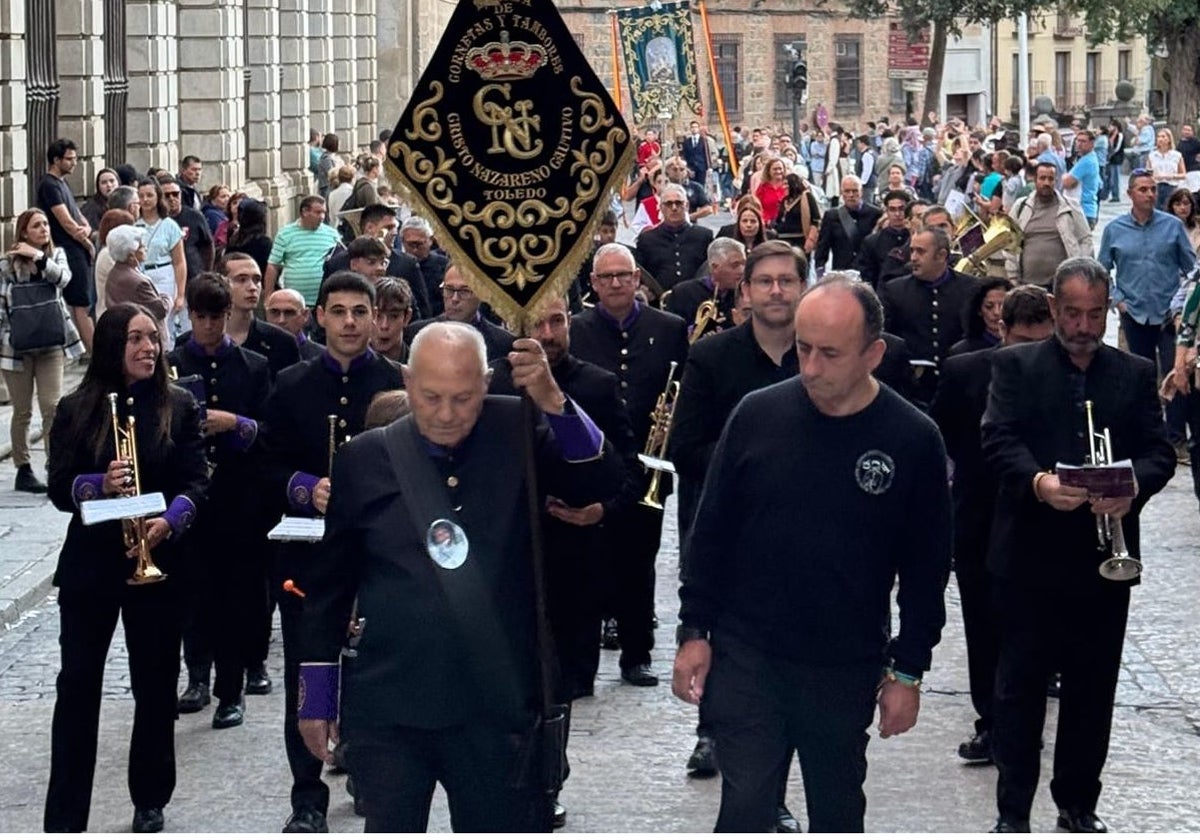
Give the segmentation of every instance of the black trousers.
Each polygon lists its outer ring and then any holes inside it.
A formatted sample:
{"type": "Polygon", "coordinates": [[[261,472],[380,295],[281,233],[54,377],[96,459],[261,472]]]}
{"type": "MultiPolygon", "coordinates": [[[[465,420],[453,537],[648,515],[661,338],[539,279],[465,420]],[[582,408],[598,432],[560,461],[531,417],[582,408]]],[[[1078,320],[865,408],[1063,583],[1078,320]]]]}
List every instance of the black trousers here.
{"type": "Polygon", "coordinates": [[[970,694],[977,717],[975,728],[977,733],[989,732],[992,722],[992,710],[1000,643],[992,580],[986,568],[984,557],[955,556],[955,572],[960,596],[967,653],[970,694]]]}
{"type": "Polygon", "coordinates": [[[520,752],[518,740],[492,724],[475,722],[455,727],[430,730],[407,727],[349,728],[347,759],[366,818],[366,832],[425,832],[435,783],[440,782],[446,791],[453,832],[550,832],[552,825],[552,800],[532,784],[518,787],[515,783],[520,752]]]}
{"type": "Polygon", "coordinates": [[[619,665],[623,669],[650,663],[654,639],[653,631],[655,576],[655,562],[660,544],[664,512],[637,504],[608,532],[612,574],[609,602],[613,615],[617,620],[621,650],[619,665]]]}
{"type": "MultiPolygon", "coordinates": [[[[1155,380],[1160,381],[1174,367],[1175,341],[1176,335],[1173,321],[1169,320],[1161,324],[1140,324],[1127,315],[1121,314],[1120,320],[1130,352],[1156,363],[1159,372],[1155,380]]],[[[1166,404],[1165,415],[1169,434],[1173,443],[1186,440],[1187,409],[1184,396],[1178,395],[1166,404]]]]}
{"type": "Polygon", "coordinates": [[[705,691],[707,716],[716,738],[722,777],[722,794],[716,832],[768,832],[774,827],[781,773],[787,772],[789,751],[796,749],[804,784],[810,832],[862,832],[866,801],[862,788],[867,772],[866,750],[881,670],[880,663],[841,665],[808,665],[771,657],[735,637],[718,633],[713,636],[713,660],[705,691]]]}
{"type": "Polygon", "coordinates": [[[562,689],[561,701],[566,702],[579,697],[592,695],[600,658],[598,637],[602,616],[602,591],[609,572],[603,565],[610,560],[606,550],[608,529],[598,526],[581,528],[557,522],[545,522],[546,556],[552,558],[547,567],[550,619],[558,656],[559,676],[562,689]]]}
{"type": "Polygon", "coordinates": [[[993,748],[998,774],[997,799],[1000,816],[1027,821],[1037,786],[1040,766],[1040,742],[1045,718],[1047,677],[1056,667],[1062,676],[1051,794],[1058,807],[1094,811],[1101,791],[1100,775],[1107,756],[1114,699],[1129,604],[1129,587],[1101,579],[1097,573],[1094,581],[1086,580],[1067,588],[1041,588],[1022,582],[1003,580],[996,581],[997,607],[1002,618],[1001,647],[994,705],[993,748]]]}
{"type": "Polygon", "coordinates": [[[135,809],[161,808],[170,801],[176,781],[174,735],[181,630],[178,585],[171,581],[100,592],[59,591],[61,669],[56,682],[56,698],[51,731],[51,770],[44,815],[45,832],[87,830],[96,761],[100,709],[105,662],[118,618],[124,623],[131,687],[135,703],[129,755],[128,786],[135,809]]]}
{"type": "Polygon", "coordinates": [[[285,700],[284,732],[285,748],[293,780],[290,799],[293,811],[310,806],[324,814],[328,811],[329,789],[321,778],[324,763],[309,752],[298,730],[299,672],[299,661],[295,653],[297,644],[302,607],[302,602],[292,596],[287,596],[279,602],[284,650],[284,678],[285,700]]]}

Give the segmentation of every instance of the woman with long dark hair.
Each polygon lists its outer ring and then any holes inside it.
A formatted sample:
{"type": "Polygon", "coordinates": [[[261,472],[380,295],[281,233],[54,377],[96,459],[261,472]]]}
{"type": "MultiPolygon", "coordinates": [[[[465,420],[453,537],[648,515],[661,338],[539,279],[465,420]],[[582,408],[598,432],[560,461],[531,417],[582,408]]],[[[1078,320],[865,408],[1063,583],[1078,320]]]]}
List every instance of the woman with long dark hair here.
{"type": "Polygon", "coordinates": [[[1004,278],[987,278],[979,281],[974,295],[964,313],[965,327],[965,336],[949,348],[947,356],[951,356],[997,346],[1001,341],[1001,315],[1004,299],[1008,291],[1012,289],[1012,283],[1004,278]]]}
{"type": "Polygon", "coordinates": [[[108,208],[108,199],[114,189],[121,184],[116,170],[109,168],[103,168],[97,172],[94,184],[94,190],[88,201],[80,208],[83,215],[93,230],[98,229],[101,218],[108,208]]]}
{"type": "Polygon", "coordinates": [[[815,249],[819,233],[821,214],[820,207],[808,183],[795,174],[789,174],[786,178],[788,192],[781,204],[775,230],[780,237],[792,244],[802,248],[806,254],[811,254],[815,249]]]}
{"type": "Polygon", "coordinates": [[[734,212],[735,220],[719,229],[715,238],[728,237],[742,242],[748,252],[758,245],[770,239],[776,238],[776,233],[764,225],[762,206],[755,197],[747,195],[738,200],[734,212]]]}
{"type": "Polygon", "coordinates": [[[82,831],[87,829],[97,750],[98,722],[105,663],[118,616],[123,623],[134,703],[128,778],[134,809],[133,832],[162,831],[164,809],[175,786],[174,728],[181,634],[181,601],[176,571],[182,559],[182,538],[203,498],[208,478],[199,409],[189,392],[169,384],[158,326],[141,306],[125,303],[110,307],[97,323],[92,359],[79,388],[61,400],[50,435],[49,496],[58,509],[72,514],[54,578],[58,592],[61,661],[51,733],[51,771],[44,815],[45,831],[82,831]],[[161,492],[168,509],[145,519],[146,542],[156,565],[168,579],[139,586],[127,583],[137,564],[137,546],[127,549],[120,520],[84,526],[79,510],[84,501],[129,495],[134,487],[131,462],[117,458],[109,398],[115,392],[121,425],[135,417],[138,484],[143,494],[161,492]]]}
{"type": "Polygon", "coordinates": [[[273,242],[267,231],[268,218],[266,205],[254,199],[246,197],[238,204],[238,220],[237,227],[224,251],[243,253],[253,257],[261,272],[265,273],[273,242]]]}
{"type": "Polygon", "coordinates": [[[64,250],[52,243],[48,217],[41,209],[31,208],[18,217],[15,232],[16,243],[0,260],[0,367],[13,407],[10,426],[13,462],[17,469],[15,490],[43,494],[47,488],[32,472],[28,434],[32,415],[35,387],[44,430],[51,428],[62,387],[64,358],[78,358],[85,351],[78,332],[62,298],[62,291],[70,281],[71,273],[64,250]]]}

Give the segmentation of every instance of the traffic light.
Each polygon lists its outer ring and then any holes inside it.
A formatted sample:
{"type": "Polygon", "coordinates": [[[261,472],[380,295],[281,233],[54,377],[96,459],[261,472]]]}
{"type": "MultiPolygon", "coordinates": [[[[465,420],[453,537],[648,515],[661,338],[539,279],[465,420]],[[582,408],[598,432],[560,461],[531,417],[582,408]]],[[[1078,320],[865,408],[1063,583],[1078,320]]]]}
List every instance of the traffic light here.
{"type": "Polygon", "coordinates": [[[796,60],[793,64],[789,76],[789,84],[797,98],[803,101],[806,94],[808,81],[807,76],[807,64],[802,60],[796,60]]]}

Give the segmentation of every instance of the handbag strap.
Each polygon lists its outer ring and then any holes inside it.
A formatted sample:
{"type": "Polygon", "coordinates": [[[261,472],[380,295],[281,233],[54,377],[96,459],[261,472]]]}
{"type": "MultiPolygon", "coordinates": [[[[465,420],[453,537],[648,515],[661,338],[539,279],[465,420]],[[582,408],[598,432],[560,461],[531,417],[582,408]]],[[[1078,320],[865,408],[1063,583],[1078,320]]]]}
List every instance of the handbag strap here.
{"type": "MultiPolygon", "coordinates": [[[[523,700],[504,631],[493,599],[482,577],[468,540],[468,557],[457,569],[444,569],[434,564],[434,573],[455,621],[482,690],[487,691],[489,708],[521,713],[523,700]]],[[[385,432],[386,450],[418,540],[423,540],[430,525],[436,520],[449,518],[451,504],[442,479],[434,467],[421,439],[412,416],[408,415],[391,425],[385,432]]]]}

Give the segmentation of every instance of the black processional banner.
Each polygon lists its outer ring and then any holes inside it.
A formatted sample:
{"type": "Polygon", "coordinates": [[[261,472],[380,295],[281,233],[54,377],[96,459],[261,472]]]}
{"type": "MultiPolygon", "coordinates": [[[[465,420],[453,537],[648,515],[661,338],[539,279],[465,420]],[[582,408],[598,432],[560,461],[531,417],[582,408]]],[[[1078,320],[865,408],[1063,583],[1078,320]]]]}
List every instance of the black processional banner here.
{"type": "Polygon", "coordinates": [[[698,87],[690,6],[687,0],[676,3],[665,3],[616,11],[636,123],[679,117],[681,108],[687,108],[694,114],[703,114],[698,87]]]}
{"type": "Polygon", "coordinates": [[[585,58],[551,0],[460,0],[440,41],[389,141],[387,169],[416,212],[433,220],[440,245],[448,251],[472,289],[516,330],[544,297],[563,295],[593,246],[592,233],[609,201],[610,190],[621,185],[633,165],[634,151],[624,119],[585,58]]]}

